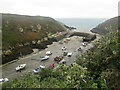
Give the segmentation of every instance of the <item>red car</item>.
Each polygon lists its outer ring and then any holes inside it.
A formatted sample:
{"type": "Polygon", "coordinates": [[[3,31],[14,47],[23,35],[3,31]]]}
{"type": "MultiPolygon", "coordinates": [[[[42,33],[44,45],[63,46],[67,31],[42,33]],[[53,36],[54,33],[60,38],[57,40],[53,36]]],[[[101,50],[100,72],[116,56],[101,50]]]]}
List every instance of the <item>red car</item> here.
{"type": "Polygon", "coordinates": [[[59,56],[58,56],[54,58],[54,61],[59,61],[63,59],[63,57],[59,56]]]}
{"type": "Polygon", "coordinates": [[[53,67],[54,69],[54,63],[51,63],[49,67],[52,69],[53,67]]]}

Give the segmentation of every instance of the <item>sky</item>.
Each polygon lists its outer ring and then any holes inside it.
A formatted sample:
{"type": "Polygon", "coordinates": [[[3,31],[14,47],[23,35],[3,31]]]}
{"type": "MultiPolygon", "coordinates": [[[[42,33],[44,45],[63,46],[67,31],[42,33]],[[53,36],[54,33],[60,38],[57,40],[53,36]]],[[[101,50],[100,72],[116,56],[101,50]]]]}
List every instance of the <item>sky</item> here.
{"type": "Polygon", "coordinates": [[[35,15],[44,16],[48,16],[54,18],[111,18],[117,16],[118,16],[118,1],[120,0],[0,0],[0,13],[8,13],[15,14],[26,15],[37,16],[35,15]]]}

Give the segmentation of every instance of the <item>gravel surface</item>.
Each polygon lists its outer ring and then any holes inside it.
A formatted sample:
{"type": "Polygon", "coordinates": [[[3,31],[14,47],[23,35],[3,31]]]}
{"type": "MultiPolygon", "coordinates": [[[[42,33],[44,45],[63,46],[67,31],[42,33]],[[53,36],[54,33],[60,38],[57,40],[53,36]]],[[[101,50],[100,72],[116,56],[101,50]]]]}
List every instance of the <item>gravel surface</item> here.
{"type": "MultiPolygon", "coordinates": [[[[36,68],[40,66],[38,65],[43,65],[47,67],[49,67],[50,64],[54,62],[56,67],[57,63],[54,61],[54,57],[56,57],[58,55],[63,55],[63,52],[61,48],[64,46],[68,47],[67,48],[67,50],[65,51],[71,52],[73,53],[71,57],[64,56],[64,58],[66,61],[66,65],[70,65],[76,58],[78,56],[82,53],[84,53],[84,52],[92,47],[93,47],[92,43],[89,43],[86,47],[82,46],[82,38],[77,36],[74,36],[70,38],[72,39],[67,43],[59,44],[58,42],[54,42],[52,45],[48,45],[48,48],[44,49],[46,50],[43,50],[36,54],[32,54],[25,57],[19,59],[18,61],[4,65],[3,67],[0,67],[0,69],[2,68],[2,77],[5,77],[10,79],[15,78],[19,78],[17,77],[21,76],[27,72],[32,71],[36,68]],[[48,60],[43,61],[39,60],[41,59],[41,56],[45,56],[46,51],[51,51],[53,53],[48,60]],[[21,70],[20,72],[16,72],[15,68],[19,65],[22,64],[24,64],[25,62],[26,66],[25,70],[21,70]],[[79,47],[81,47],[83,51],[83,52],[75,50],[79,47]]],[[[62,42],[64,40],[63,38],[62,42]]]]}

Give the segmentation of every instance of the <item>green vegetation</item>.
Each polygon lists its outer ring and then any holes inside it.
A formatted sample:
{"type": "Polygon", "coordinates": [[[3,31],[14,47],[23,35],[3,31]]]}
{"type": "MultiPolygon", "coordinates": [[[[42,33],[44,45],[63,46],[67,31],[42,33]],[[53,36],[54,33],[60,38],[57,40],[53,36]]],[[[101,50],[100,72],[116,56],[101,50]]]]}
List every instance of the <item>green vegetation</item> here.
{"type": "MultiPolygon", "coordinates": [[[[11,61],[16,59],[22,55],[23,56],[32,53],[34,48],[37,49],[42,50],[40,49],[45,49],[47,46],[48,45],[52,44],[52,42],[61,40],[62,39],[63,39],[68,32],[67,31],[67,27],[68,29],[72,28],[71,29],[74,27],[69,27],[53,19],[49,17],[37,16],[28,16],[24,15],[8,14],[2,14],[2,48],[3,53],[2,54],[2,64],[4,64],[11,61]],[[58,33],[62,33],[58,35],[55,34],[58,33]]],[[[90,36],[87,38],[91,38],[94,36],[84,33],[80,33],[81,36],[86,36],[84,37],[90,36]]]]}
{"type": "Polygon", "coordinates": [[[36,48],[40,50],[43,49],[44,49],[48,46],[46,45],[52,44],[52,42],[56,41],[56,38],[50,38],[47,36],[52,35],[58,32],[59,32],[63,33],[60,35],[63,35],[62,38],[64,38],[64,35],[64,34],[68,32],[66,32],[66,27],[62,24],[55,20],[49,17],[37,16],[27,16],[23,15],[7,14],[2,14],[2,26],[1,25],[0,27],[2,27],[2,51],[3,51],[2,56],[2,64],[4,64],[11,61],[16,59],[22,55],[23,56],[32,53],[33,51],[32,49],[36,48]],[[31,43],[34,42],[36,43],[31,43]]]}
{"type": "Polygon", "coordinates": [[[118,29],[118,26],[120,26],[120,23],[118,23],[119,21],[119,17],[120,16],[109,19],[106,21],[100,24],[95,28],[92,29],[91,32],[96,33],[102,35],[104,35],[110,31],[113,31],[118,29]]]}
{"type": "Polygon", "coordinates": [[[119,52],[120,54],[120,49],[119,47],[120,43],[118,41],[119,36],[120,38],[118,30],[116,31],[114,31],[109,33],[104,37],[103,37],[98,41],[95,43],[95,47],[92,50],[87,52],[87,54],[80,56],[78,60],[76,62],[83,67],[87,67],[89,72],[89,75],[94,78],[94,80],[98,81],[98,79],[102,77],[106,82],[106,84],[108,87],[115,88],[119,87],[120,83],[119,81],[120,75],[119,70],[120,72],[120,57],[119,52]]]}
{"type": "Polygon", "coordinates": [[[119,54],[120,52],[120,48],[118,47],[120,44],[119,42],[118,44],[118,33],[119,35],[118,29],[117,31],[111,32],[106,35],[107,36],[102,37],[99,41],[95,42],[95,47],[91,49],[91,50],[80,56],[79,57],[71,66],[67,66],[63,64],[58,65],[56,68],[52,69],[47,68],[42,70],[37,74],[28,73],[22,77],[21,78],[20,80],[16,79],[13,80],[9,82],[7,82],[3,84],[3,88],[120,88],[120,72],[119,74],[120,68],[120,58],[119,54]]]}
{"type": "Polygon", "coordinates": [[[7,14],[2,14],[2,32],[3,36],[2,41],[3,41],[3,45],[2,49],[5,50],[12,48],[10,47],[15,47],[17,43],[18,44],[34,41],[32,40],[38,39],[40,40],[48,36],[48,33],[55,34],[57,32],[62,32],[66,30],[66,28],[62,24],[55,20],[49,17],[37,16],[27,16],[23,15],[7,14]]]}

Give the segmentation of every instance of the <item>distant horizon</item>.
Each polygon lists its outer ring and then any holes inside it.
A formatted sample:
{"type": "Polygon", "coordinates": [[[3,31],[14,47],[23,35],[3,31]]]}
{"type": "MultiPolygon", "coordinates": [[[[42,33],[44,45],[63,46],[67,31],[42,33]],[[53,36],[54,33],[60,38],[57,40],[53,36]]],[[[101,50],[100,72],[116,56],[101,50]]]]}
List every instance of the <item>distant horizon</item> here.
{"type": "Polygon", "coordinates": [[[65,24],[66,25],[71,27],[75,27],[76,29],[76,31],[85,32],[90,32],[91,29],[96,27],[98,25],[102,23],[107,20],[109,19],[105,18],[58,18],[60,19],[56,18],[58,19],[54,19],[60,22],[65,24]]]}

